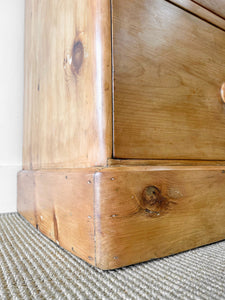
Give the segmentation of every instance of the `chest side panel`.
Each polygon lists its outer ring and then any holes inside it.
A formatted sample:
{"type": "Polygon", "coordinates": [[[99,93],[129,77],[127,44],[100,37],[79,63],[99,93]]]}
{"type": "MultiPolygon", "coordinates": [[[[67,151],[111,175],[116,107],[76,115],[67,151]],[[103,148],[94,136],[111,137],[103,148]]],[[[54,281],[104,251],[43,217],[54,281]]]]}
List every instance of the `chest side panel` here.
{"type": "Polygon", "coordinates": [[[107,158],[111,156],[112,147],[111,106],[111,39],[110,6],[109,1],[93,0],[70,0],[58,1],[42,0],[38,1],[32,0],[26,0],[25,51],[25,86],[24,119],[23,169],[44,169],[86,167],[98,165],[105,165],[107,158]]]}

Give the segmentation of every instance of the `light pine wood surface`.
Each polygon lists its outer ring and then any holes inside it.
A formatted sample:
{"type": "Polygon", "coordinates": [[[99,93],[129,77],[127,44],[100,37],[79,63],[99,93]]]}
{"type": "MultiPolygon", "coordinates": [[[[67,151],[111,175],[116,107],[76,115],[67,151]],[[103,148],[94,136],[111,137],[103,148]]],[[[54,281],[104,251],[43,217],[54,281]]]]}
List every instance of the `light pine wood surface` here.
{"type": "MultiPolygon", "coordinates": [[[[26,0],[25,81],[23,169],[18,175],[18,212],[46,236],[62,247],[96,267],[107,270],[173,254],[223,239],[225,235],[225,138],[225,105],[223,101],[225,76],[225,20],[211,11],[209,1],[173,0],[169,1],[147,0],[58,0],[26,0]]],[[[221,8],[221,3],[216,1],[215,9],[221,8]]]]}
{"type": "Polygon", "coordinates": [[[93,0],[65,0],[61,1],[49,0],[26,0],[26,31],[25,54],[25,85],[24,126],[23,161],[24,169],[61,168],[68,168],[106,165],[107,158],[112,157],[112,118],[111,73],[111,40],[110,1],[93,0]]]}
{"type": "Polygon", "coordinates": [[[155,160],[127,159],[109,159],[108,161],[108,165],[109,167],[114,166],[160,166],[225,166],[225,161],[210,161],[190,160],[155,160]]]}
{"type": "Polygon", "coordinates": [[[18,212],[28,220],[32,225],[49,238],[62,247],[93,265],[95,265],[94,223],[94,174],[96,170],[85,168],[86,169],[67,170],[23,171],[18,174],[18,212]]]}
{"type": "Polygon", "coordinates": [[[225,19],[225,0],[192,0],[190,1],[195,2],[201,5],[209,10],[225,19]]]}
{"type": "Polygon", "coordinates": [[[122,1],[113,0],[113,46],[114,68],[114,158],[168,159],[225,160],[225,142],[224,138],[225,124],[225,107],[221,99],[221,86],[225,79],[225,33],[202,20],[166,1],[148,0],[139,1],[135,0],[131,2],[127,0],[122,1]]]}
{"type": "Polygon", "coordinates": [[[223,3],[220,8],[222,8],[223,5],[224,7],[224,0],[218,0],[215,6],[214,5],[214,1],[200,1],[184,0],[167,0],[170,2],[182,8],[204,20],[224,30],[225,30],[225,21],[220,13],[219,6],[218,7],[219,2],[223,3]],[[206,8],[208,7],[212,7],[213,6],[214,8],[217,7],[217,13],[206,8]],[[201,6],[201,2],[205,2],[205,6],[201,6]]]}
{"type": "Polygon", "coordinates": [[[25,171],[19,172],[18,199],[18,211],[34,226],[52,240],[64,248],[88,262],[102,269],[112,269],[139,262],[161,257],[179,252],[223,239],[225,235],[225,204],[224,200],[225,188],[225,166],[219,166],[115,166],[116,167],[69,170],[60,170],[25,171]]]}
{"type": "Polygon", "coordinates": [[[128,167],[107,168],[96,174],[95,180],[97,195],[95,204],[96,208],[96,253],[97,265],[104,269],[110,269],[172,254],[213,242],[224,239],[225,233],[225,203],[224,199],[225,189],[225,174],[224,167],[128,167]],[[156,187],[159,192],[156,197],[159,206],[151,205],[149,199],[143,199],[145,187],[156,187]]]}
{"type": "Polygon", "coordinates": [[[35,196],[35,174],[32,172],[28,172],[22,171],[18,173],[17,182],[17,211],[22,214],[24,218],[35,227],[37,227],[37,217],[36,213],[35,196]]]}

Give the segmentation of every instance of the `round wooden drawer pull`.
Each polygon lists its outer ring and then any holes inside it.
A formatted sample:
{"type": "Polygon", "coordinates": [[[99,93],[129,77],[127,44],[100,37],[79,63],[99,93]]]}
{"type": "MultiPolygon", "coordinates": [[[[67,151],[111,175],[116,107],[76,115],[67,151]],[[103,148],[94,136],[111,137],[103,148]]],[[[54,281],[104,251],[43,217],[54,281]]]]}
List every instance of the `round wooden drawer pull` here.
{"type": "Polygon", "coordinates": [[[224,82],[221,87],[221,98],[224,104],[225,102],[225,82],[224,82]]]}

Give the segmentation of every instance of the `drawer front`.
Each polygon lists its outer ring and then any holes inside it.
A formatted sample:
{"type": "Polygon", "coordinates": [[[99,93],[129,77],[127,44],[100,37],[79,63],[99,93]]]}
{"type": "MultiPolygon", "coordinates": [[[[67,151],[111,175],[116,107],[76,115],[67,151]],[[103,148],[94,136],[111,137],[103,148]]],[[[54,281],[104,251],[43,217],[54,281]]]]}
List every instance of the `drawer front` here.
{"type": "Polygon", "coordinates": [[[221,87],[225,79],[225,32],[196,17],[166,1],[148,0],[113,0],[113,44],[114,66],[114,158],[123,158],[168,159],[186,159],[225,160],[225,105],[221,100],[221,87]]]}
{"type": "Polygon", "coordinates": [[[199,4],[205,8],[211,11],[219,16],[220,16],[225,19],[225,0],[196,0],[194,1],[192,0],[192,2],[195,2],[199,4]]]}

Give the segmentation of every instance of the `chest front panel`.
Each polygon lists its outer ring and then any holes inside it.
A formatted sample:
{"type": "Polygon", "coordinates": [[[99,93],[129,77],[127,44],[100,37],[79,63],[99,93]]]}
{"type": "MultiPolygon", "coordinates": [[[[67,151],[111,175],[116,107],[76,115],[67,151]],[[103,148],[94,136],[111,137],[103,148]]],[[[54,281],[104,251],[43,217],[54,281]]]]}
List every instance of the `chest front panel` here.
{"type": "Polygon", "coordinates": [[[225,106],[221,99],[221,87],[225,79],[225,32],[166,1],[148,0],[141,0],[125,1],[113,0],[113,48],[114,70],[114,158],[179,159],[221,160],[225,159],[225,106]]]}

